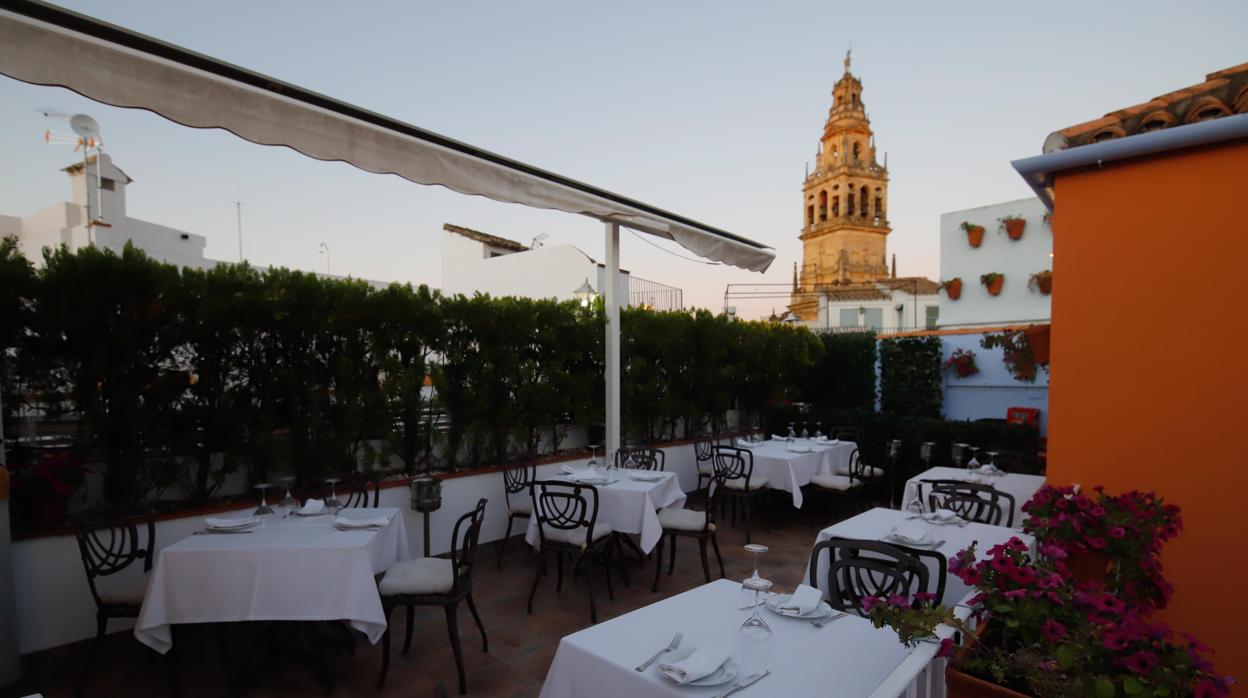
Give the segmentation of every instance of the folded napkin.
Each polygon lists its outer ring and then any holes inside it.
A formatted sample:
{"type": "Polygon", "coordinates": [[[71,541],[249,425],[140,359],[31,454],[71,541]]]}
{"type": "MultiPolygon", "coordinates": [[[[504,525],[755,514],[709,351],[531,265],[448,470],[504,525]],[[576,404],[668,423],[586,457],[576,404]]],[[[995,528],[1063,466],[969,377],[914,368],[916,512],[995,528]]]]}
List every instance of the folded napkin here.
{"type": "Polygon", "coordinates": [[[635,471],[628,474],[634,480],[648,482],[658,482],[664,478],[664,474],[659,472],[635,471]]]}
{"type": "Polygon", "coordinates": [[[993,464],[989,463],[981,465],[978,469],[979,473],[987,475],[999,475],[1004,473],[993,464]]]}
{"type": "Polygon", "coordinates": [[[734,648],[732,642],[722,641],[713,641],[705,644],[695,650],[687,657],[679,661],[670,663],[660,662],[658,671],[667,678],[679,684],[684,684],[701,679],[712,674],[731,658],[734,648]]]}
{"type": "Polygon", "coordinates": [[[787,436],[772,434],[771,437],[772,440],[781,441],[790,441],[789,437],[787,436]]]}
{"type": "Polygon", "coordinates": [[[778,607],[779,611],[785,615],[805,616],[811,614],[819,608],[823,600],[822,592],[818,589],[805,584],[800,584],[792,595],[790,599],[778,607]]]}
{"type": "Polygon", "coordinates": [[[253,515],[249,517],[240,518],[210,517],[205,519],[205,523],[206,527],[214,529],[230,529],[241,528],[255,524],[257,520],[253,515]]]}
{"type": "Polygon", "coordinates": [[[811,446],[791,445],[786,448],[786,451],[800,454],[811,453],[815,450],[811,446]]]}
{"type": "Polygon", "coordinates": [[[913,545],[926,543],[930,540],[928,529],[922,525],[912,522],[910,523],[904,523],[893,527],[888,534],[889,539],[904,544],[913,545]]]}
{"type": "Polygon", "coordinates": [[[586,468],[570,474],[567,479],[577,482],[594,481],[604,480],[607,478],[595,468],[586,468]]]}
{"type": "Polygon", "coordinates": [[[736,439],[735,445],[740,448],[751,449],[759,445],[757,443],[740,439],[736,439]]]}
{"type": "Polygon", "coordinates": [[[383,527],[389,524],[390,520],[390,515],[383,516],[348,518],[340,516],[334,518],[333,523],[336,527],[345,528],[360,528],[383,527]]]}
{"type": "Polygon", "coordinates": [[[930,520],[948,523],[960,521],[961,517],[955,512],[951,510],[943,508],[939,508],[927,516],[930,520]]]}
{"type": "Polygon", "coordinates": [[[571,465],[565,465],[561,467],[561,472],[566,474],[570,474],[578,472],[582,468],[578,468],[571,465]]]}
{"type": "Polygon", "coordinates": [[[324,500],[314,498],[310,498],[305,501],[303,507],[296,512],[301,515],[312,515],[319,514],[325,511],[325,504],[324,500]]]}

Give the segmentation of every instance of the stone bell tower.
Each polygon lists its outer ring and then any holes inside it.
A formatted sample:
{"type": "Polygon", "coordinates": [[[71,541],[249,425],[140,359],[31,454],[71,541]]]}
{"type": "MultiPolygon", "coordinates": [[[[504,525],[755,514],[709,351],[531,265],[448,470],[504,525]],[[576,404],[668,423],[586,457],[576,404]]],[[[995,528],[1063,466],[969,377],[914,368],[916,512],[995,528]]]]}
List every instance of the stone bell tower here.
{"type": "Polygon", "coordinates": [[[862,82],[850,72],[851,57],[847,51],[844,73],[833,89],[833,102],[821,138],[814,171],[807,174],[803,187],[803,261],[790,308],[801,320],[814,320],[818,312],[817,289],[830,285],[869,282],[889,276],[886,258],[886,238],[891,230],[886,216],[888,176],[886,158],[883,166],[877,161],[875,142],[862,98],[862,82]]]}

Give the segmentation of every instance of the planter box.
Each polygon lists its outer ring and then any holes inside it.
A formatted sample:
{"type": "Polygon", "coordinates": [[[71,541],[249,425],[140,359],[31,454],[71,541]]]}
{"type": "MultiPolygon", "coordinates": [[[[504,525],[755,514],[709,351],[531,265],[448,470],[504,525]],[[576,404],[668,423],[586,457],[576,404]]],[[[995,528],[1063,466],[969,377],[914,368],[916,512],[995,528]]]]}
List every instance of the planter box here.
{"type": "Polygon", "coordinates": [[[946,694],[948,698],[1031,698],[1026,694],[1019,693],[1010,689],[964,673],[949,665],[946,669],[946,694]]]}

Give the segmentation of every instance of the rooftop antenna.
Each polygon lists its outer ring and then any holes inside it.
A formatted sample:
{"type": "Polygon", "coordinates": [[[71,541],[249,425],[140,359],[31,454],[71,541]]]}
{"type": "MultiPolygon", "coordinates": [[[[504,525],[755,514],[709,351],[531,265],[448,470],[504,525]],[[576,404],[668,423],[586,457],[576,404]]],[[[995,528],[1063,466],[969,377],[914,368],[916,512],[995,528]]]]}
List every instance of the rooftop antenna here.
{"type": "Polygon", "coordinates": [[[549,237],[549,234],[543,233],[538,235],[533,238],[530,244],[530,249],[535,249],[543,246],[543,241],[549,237]]]}
{"type": "Polygon", "coordinates": [[[45,117],[63,119],[68,118],[72,134],[46,129],[44,136],[45,142],[55,145],[73,145],[76,153],[80,148],[83,153],[83,176],[87,178],[91,149],[96,151],[96,204],[93,216],[90,192],[86,192],[86,223],[89,245],[94,245],[92,233],[95,226],[110,227],[103,219],[102,204],[102,165],[103,143],[99,124],[94,118],[86,114],[69,115],[49,109],[38,109],[45,117]]]}

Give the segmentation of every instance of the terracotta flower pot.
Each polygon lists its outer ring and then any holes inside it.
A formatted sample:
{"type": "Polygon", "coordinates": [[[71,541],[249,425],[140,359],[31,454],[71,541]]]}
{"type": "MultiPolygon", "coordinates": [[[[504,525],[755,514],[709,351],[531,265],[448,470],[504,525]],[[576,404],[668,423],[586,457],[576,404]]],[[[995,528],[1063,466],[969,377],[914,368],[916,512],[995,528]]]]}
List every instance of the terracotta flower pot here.
{"type": "Polygon", "coordinates": [[[945,283],[945,290],[948,297],[952,300],[959,300],[962,290],[962,282],[959,278],[945,283]]]}
{"type": "Polygon", "coordinates": [[[1004,282],[1004,275],[997,277],[992,281],[986,285],[986,287],[990,295],[997,296],[1001,293],[1004,282]]]}
{"type": "Polygon", "coordinates": [[[1022,219],[1011,219],[1003,221],[1007,234],[1011,240],[1019,240],[1023,235],[1026,221],[1022,219]]]}
{"type": "Polygon", "coordinates": [[[979,373],[978,369],[975,365],[964,362],[954,364],[955,371],[960,379],[979,373]]]}
{"type": "Polygon", "coordinates": [[[1036,278],[1036,284],[1039,291],[1044,295],[1050,295],[1052,291],[1052,275],[1047,276],[1036,278]]]}
{"type": "Polygon", "coordinates": [[[1110,560],[1105,554],[1099,551],[1089,551],[1089,552],[1068,557],[1065,562],[1073,577],[1079,581],[1088,581],[1100,584],[1104,584],[1109,572],[1110,560]]]}
{"type": "Polygon", "coordinates": [[[985,231],[983,226],[974,225],[966,228],[969,243],[971,247],[976,248],[980,247],[982,243],[985,231]]]}
{"type": "Polygon", "coordinates": [[[945,681],[948,698],[1030,698],[1025,694],[1019,693],[1010,689],[964,673],[949,665],[946,669],[945,681]]]}
{"type": "Polygon", "coordinates": [[[1028,343],[1034,359],[1037,364],[1048,364],[1050,360],[1050,343],[1051,325],[1041,325],[1029,327],[1023,330],[1024,336],[1028,343]]]}

